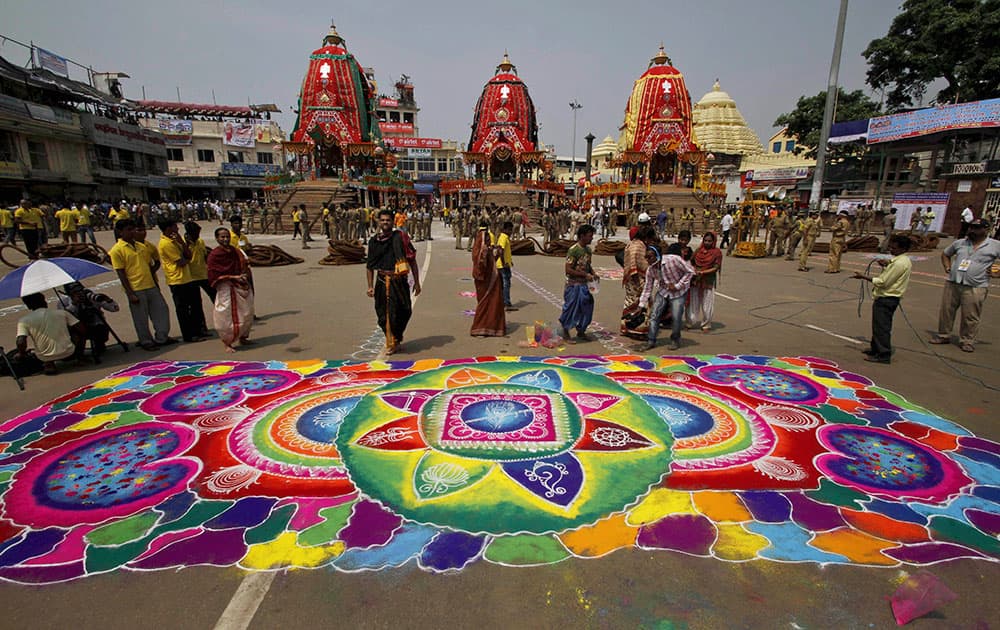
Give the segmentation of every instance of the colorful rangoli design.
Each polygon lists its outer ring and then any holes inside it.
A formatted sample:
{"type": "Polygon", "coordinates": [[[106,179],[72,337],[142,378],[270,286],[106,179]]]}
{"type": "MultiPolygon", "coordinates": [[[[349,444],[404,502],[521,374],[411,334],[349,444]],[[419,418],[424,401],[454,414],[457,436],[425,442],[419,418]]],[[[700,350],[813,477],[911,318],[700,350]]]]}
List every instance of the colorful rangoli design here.
{"type": "Polygon", "coordinates": [[[625,355],[601,357],[495,357],[442,361],[252,363],[144,362],[0,425],[0,579],[22,583],[54,583],[115,570],[150,570],[206,565],[262,570],[327,566],[343,571],[376,570],[412,563],[428,571],[453,571],[478,561],[523,567],[604,555],[622,548],[664,549],[730,561],[759,559],[882,566],[923,565],[958,558],[1000,561],[1000,446],[823,359],[724,355],[656,358],[625,355]]]}

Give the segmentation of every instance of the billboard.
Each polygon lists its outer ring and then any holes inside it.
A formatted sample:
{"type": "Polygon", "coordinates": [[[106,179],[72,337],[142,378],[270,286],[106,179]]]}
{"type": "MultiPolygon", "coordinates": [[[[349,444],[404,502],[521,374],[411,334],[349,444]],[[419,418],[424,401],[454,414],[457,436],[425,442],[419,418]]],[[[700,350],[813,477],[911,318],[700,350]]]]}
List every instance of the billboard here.
{"type": "Polygon", "coordinates": [[[378,105],[381,107],[399,107],[399,102],[397,99],[385,97],[380,97],[378,100],[378,105]]]}
{"type": "Polygon", "coordinates": [[[783,182],[794,183],[798,180],[809,178],[810,167],[789,167],[764,170],[747,170],[741,176],[741,187],[746,188],[761,185],[775,184],[779,182],[783,182]]]}
{"type": "Polygon", "coordinates": [[[1000,99],[991,99],[981,101],[947,105],[869,119],[867,144],[893,141],[959,129],[976,129],[1000,126],[1000,99]]]}
{"type": "Polygon", "coordinates": [[[412,133],[414,130],[414,126],[412,123],[390,122],[380,122],[379,124],[380,128],[383,133],[412,133]]]}
{"type": "Polygon", "coordinates": [[[68,77],[68,66],[67,59],[39,47],[34,47],[36,65],[44,69],[63,76],[68,77]]]}
{"type": "Polygon", "coordinates": [[[191,120],[171,119],[159,119],[158,126],[160,132],[164,137],[165,144],[170,145],[191,145],[193,136],[193,124],[191,120]]]}
{"type": "Polygon", "coordinates": [[[930,226],[930,231],[939,232],[942,228],[948,203],[951,193],[896,193],[893,197],[891,206],[897,209],[895,230],[910,230],[910,220],[917,208],[925,209],[930,206],[935,216],[930,226]]]}
{"type": "Polygon", "coordinates": [[[244,123],[231,121],[227,121],[224,125],[223,136],[222,140],[224,145],[234,146],[246,148],[254,148],[256,135],[255,130],[255,125],[252,123],[244,123]]]}

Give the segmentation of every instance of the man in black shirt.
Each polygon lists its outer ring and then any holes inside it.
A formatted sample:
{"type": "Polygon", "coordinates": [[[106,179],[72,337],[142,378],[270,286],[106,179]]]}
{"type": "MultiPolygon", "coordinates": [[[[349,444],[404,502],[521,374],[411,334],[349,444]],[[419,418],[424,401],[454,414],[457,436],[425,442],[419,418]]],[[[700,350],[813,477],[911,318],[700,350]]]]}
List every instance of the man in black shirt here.
{"type": "Polygon", "coordinates": [[[413,291],[415,296],[421,293],[419,274],[416,264],[416,253],[406,233],[393,229],[393,212],[384,208],[378,215],[378,232],[369,240],[366,263],[367,285],[367,295],[374,298],[379,327],[383,330],[386,338],[386,355],[397,353],[412,312],[408,274],[413,273],[413,291]]]}

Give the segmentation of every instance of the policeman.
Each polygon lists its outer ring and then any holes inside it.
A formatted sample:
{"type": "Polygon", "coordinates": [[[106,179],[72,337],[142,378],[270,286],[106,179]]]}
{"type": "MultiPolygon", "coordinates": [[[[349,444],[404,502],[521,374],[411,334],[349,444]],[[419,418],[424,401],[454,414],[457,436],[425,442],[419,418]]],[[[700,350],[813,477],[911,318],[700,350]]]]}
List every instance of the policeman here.
{"type": "Polygon", "coordinates": [[[842,210],[838,213],[838,218],[832,226],[832,236],[829,249],[828,267],[825,273],[839,273],[842,254],[846,248],[846,236],[850,226],[848,218],[848,211],[842,210]]]}

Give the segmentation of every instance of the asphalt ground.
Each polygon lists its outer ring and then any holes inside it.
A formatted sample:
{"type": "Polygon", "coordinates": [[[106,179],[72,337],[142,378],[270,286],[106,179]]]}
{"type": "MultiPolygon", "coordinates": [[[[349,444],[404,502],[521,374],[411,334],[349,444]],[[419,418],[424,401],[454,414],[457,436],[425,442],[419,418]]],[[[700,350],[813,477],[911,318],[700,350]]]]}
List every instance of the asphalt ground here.
{"type": "MultiPolygon", "coordinates": [[[[241,598],[224,614],[248,573],[235,569],[193,567],[175,572],[142,573],[121,571],[40,588],[0,583],[4,612],[0,627],[214,627],[222,618],[229,627],[278,627],[567,627],[717,628],[722,627],[894,627],[887,600],[900,582],[902,570],[757,561],[736,564],[672,553],[624,550],[596,560],[572,560],[537,568],[508,568],[480,562],[455,575],[428,574],[411,567],[355,575],[323,570],[280,572],[258,589],[259,608],[239,610],[241,598]]],[[[925,341],[935,330],[943,279],[938,252],[917,252],[910,287],[894,325],[895,356],[890,366],[862,361],[870,330],[870,297],[859,307],[859,282],[849,277],[872,262],[869,254],[847,253],[841,274],[824,274],[826,255],[814,255],[810,273],[796,272],[796,263],[782,260],[726,258],[716,303],[716,323],[713,332],[685,331],[680,354],[747,354],[825,357],[966,427],[981,437],[1000,441],[997,407],[1000,290],[987,297],[976,353],[964,353],[956,346],[930,346],[925,341]]],[[[114,296],[124,308],[108,318],[115,331],[134,347],[129,353],[110,347],[103,364],[64,368],[58,376],[30,376],[22,393],[11,378],[0,378],[0,419],[5,420],[142,360],[230,360],[375,359],[381,348],[362,266],[326,267],[316,263],[326,252],[319,239],[308,251],[287,236],[250,235],[254,243],[277,244],[306,261],[301,265],[255,269],[257,322],[251,336],[257,343],[228,356],[217,339],[147,352],[137,348],[125,300],[111,273],[87,281],[114,296]]],[[[606,277],[597,296],[593,331],[608,331],[595,341],[551,349],[521,347],[527,325],[557,320],[563,287],[562,259],[542,256],[515,257],[512,299],[520,310],[509,313],[507,337],[476,339],[467,334],[476,300],[461,294],[472,291],[470,253],[458,249],[442,224],[434,224],[434,241],[417,243],[418,259],[425,276],[400,359],[455,358],[482,355],[614,354],[633,351],[640,343],[617,336],[622,297],[621,281],[606,277]]],[[[957,560],[928,568],[959,596],[912,627],[990,627],[1000,618],[995,584],[1000,580],[999,563],[957,560]]],[[[12,349],[17,319],[23,312],[14,300],[0,303],[0,342],[12,349]]],[[[594,266],[605,276],[620,270],[613,257],[595,257],[594,266]]],[[[101,232],[100,244],[111,247],[110,233],[101,232]]],[[[209,238],[213,223],[202,223],[209,238]]],[[[180,336],[174,319],[171,335],[180,336]]]]}

